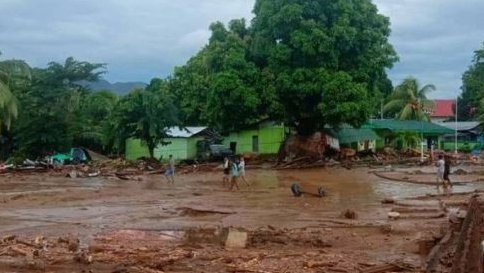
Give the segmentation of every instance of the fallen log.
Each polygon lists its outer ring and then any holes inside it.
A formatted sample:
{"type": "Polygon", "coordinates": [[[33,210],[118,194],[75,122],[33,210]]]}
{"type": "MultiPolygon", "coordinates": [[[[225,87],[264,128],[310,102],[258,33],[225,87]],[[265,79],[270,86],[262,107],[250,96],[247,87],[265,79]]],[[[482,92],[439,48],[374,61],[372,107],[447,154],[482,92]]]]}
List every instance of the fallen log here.
{"type": "Polygon", "coordinates": [[[27,251],[19,248],[15,246],[10,246],[9,249],[16,254],[23,256],[27,256],[31,253],[27,251]]]}
{"type": "Polygon", "coordinates": [[[126,176],[121,174],[115,173],[115,175],[118,179],[123,180],[130,180],[130,178],[126,177],[126,176]]]}
{"type": "Polygon", "coordinates": [[[16,243],[25,245],[31,247],[37,248],[41,248],[41,246],[37,245],[27,241],[20,239],[16,239],[16,241],[15,239],[16,243]]]}
{"type": "Polygon", "coordinates": [[[438,214],[424,215],[418,215],[412,214],[414,215],[408,215],[400,216],[399,219],[436,219],[443,218],[447,215],[443,212],[438,214]]]}
{"type": "Polygon", "coordinates": [[[383,265],[375,266],[375,267],[359,271],[362,273],[379,273],[394,272],[398,272],[403,270],[400,266],[392,264],[385,264],[387,265],[383,265]]]}
{"type": "Polygon", "coordinates": [[[442,211],[442,209],[438,208],[421,208],[403,207],[395,207],[390,211],[394,212],[403,213],[418,213],[433,212],[438,213],[442,211]]]}

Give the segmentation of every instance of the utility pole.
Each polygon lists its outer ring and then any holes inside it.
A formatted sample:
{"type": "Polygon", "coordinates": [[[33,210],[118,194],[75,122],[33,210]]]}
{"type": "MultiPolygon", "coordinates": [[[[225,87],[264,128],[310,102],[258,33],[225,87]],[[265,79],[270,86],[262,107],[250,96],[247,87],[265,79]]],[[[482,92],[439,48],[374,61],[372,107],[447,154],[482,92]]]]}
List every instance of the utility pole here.
{"type": "Polygon", "coordinates": [[[421,119],[421,141],[420,145],[421,151],[421,155],[420,162],[423,163],[424,161],[424,147],[423,149],[424,142],[423,123],[423,119],[421,119]]]}
{"type": "Polygon", "coordinates": [[[383,104],[384,100],[382,98],[381,101],[381,120],[385,119],[384,118],[383,109],[384,108],[383,104]]]}
{"type": "Polygon", "coordinates": [[[421,144],[420,142],[421,155],[420,162],[423,163],[424,161],[424,147],[423,149],[424,141],[424,134],[423,130],[424,128],[423,121],[425,113],[425,110],[421,101],[419,99],[419,105],[421,113],[420,119],[421,129],[421,144]]]}
{"type": "Polygon", "coordinates": [[[458,152],[458,98],[457,96],[455,103],[455,154],[459,153],[458,152]]]}

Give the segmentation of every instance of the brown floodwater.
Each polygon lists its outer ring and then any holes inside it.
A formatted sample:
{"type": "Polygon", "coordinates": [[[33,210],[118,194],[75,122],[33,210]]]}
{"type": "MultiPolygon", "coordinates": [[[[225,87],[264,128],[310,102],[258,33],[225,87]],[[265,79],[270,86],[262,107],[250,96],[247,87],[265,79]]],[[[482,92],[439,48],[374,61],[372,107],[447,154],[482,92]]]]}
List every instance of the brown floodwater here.
{"type": "MultiPolygon", "coordinates": [[[[372,174],[370,169],[362,168],[351,170],[332,168],[330,169],[290,170],[279,171],[267,170],[247,170],[247,176],[253,186],[249,189],[240,181],[241,192],[231,192],[221,187],[222,174],[218,172],[200,173],[176,176],[176,187],[168,187],[163,176],[144,176],[141,181],[123,181],[101,178],[91,178],[73,179],[61,177],[40,176],[0,177],[0,200],[5,200],[0,209],[0,234],[12,231],[53,233],[72,230],[88,235],[107,229],[135,229],[180,230],[196,227],[236,226],[253,228],[270,225],[291,228],[302,227],[319,224],[326,219],[340,218],[341,213],[348,208],[357,212],[360,220],[377,221],[386,219],[387,208],[381,206],[381,199],[388,197],[400,199],[431,194],[442,193],[442,188],[400,182],[386,181],[372,174]],[[290,187],[293,183],[297,183],[306,191],[316,193],[318,187],[324,188],[327,193],[327,197],[319,198],[307,195],[297,198],[292,195],[290,187]]],[[[453,192],[467,192],[484,188],[484,183],[459,184],[454,187],[453,192]]],[[[430,172],[432,167],[423,170],[430,172]]]]}

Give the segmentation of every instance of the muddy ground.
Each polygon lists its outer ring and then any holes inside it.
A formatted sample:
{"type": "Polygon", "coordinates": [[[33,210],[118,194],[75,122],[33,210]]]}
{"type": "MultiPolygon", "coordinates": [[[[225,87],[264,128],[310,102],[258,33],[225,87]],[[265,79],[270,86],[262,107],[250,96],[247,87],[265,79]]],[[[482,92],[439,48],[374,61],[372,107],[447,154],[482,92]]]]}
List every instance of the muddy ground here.
{"type": "Polygon", "coordinates": [[[448,211],[465,206],[473,191],[484,189],[484,183],[480,182],[479,168],[462,166],[463,173],[452,175],[457,183],[450,192],[430,184],[434,181],[433,168],[356,169],[350,170],[340,168],[278,171],[268,170],[250,170],[247,177],[253,184],[249,189],[241,182],[241,192],[231,192],[221,188],[221,172],[201,172],[178,176],[174,187],[167,186],[163,176],[155,175],[134,177],[131,181],[112,178],[65,178],[64,173],[6,174],[0,176],[0,272],[398,272],[422,272],[430,247],[443,237],[448,223],[448,211]],[[304,189],[315,192],[320,185],[329,193],[322,199],[309,196],[293,197],[289,188],[293,182],[298,182],[304,189]],[[235,234],[247,247],[230,247],[226,245],[227,238],[235,234]],[[356,214],[356,219],[348,219],[344,215],[347,210],[356,214]],[[389,219],[388,214],[391,210],[399,214],[396,220],[389,219]],[[391,204],[382,204],[383,199],[389,199],[391,204]]]}

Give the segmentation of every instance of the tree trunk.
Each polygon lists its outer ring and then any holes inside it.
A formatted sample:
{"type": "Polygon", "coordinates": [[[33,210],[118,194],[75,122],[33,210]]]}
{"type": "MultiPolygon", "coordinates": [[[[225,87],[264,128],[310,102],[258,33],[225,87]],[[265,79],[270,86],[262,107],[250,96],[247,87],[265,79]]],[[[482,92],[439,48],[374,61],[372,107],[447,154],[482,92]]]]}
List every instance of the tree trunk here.
{"type": "Polygon", "coordinates": [[[10,134],[7,132],[8,133],[4,133],[0,134],[0,161],[4,161],[8,159],[11,155],[13,150],[13,142],[10,134]]]}
{"type": "Polygon", "coordinates": [[[153,141],[147,141],[147,144],[149,152],[150,159],[154,159],[154,153],[155,145],[153,141]]]}

